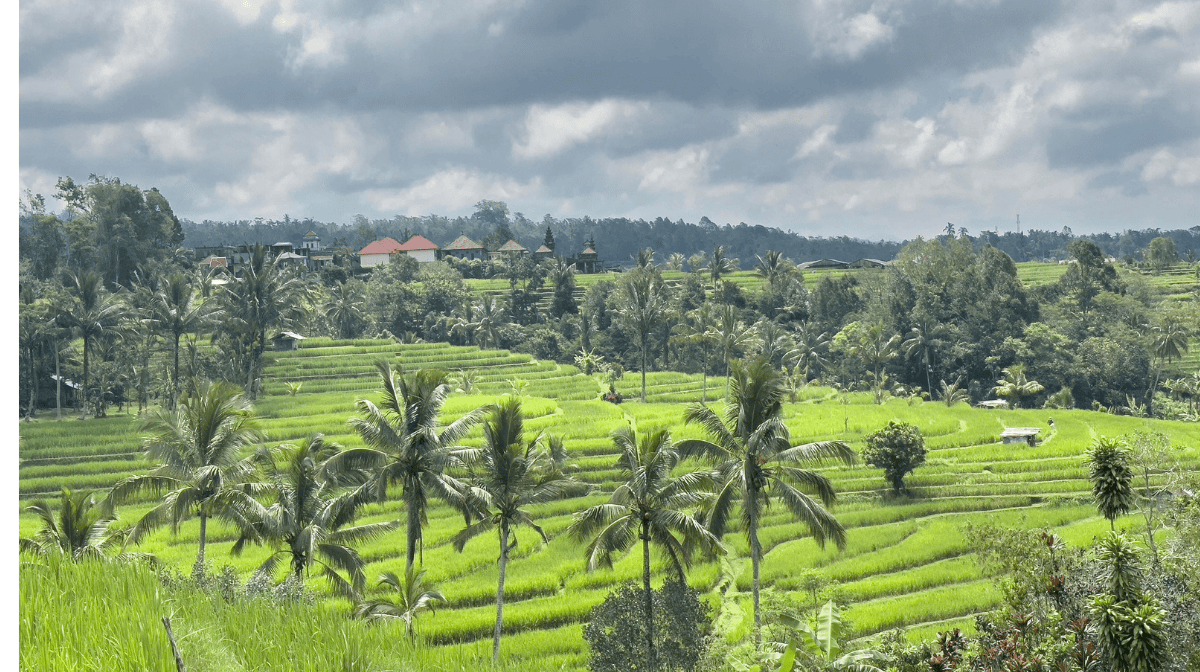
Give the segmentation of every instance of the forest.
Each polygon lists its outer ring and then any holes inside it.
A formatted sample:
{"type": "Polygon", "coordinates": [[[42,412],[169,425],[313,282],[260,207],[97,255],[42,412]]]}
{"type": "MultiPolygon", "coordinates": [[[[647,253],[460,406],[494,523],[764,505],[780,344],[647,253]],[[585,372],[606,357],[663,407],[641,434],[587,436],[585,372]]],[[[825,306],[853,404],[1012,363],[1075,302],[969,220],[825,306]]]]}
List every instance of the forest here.
{"type": "Polygon", "coordinates": [[[20,266],[21,531],[22,669],[69,669],[70,652],[100,645],[86,633],[49,633],[41,613],[75,582],[83,601],[121,588],[130,600],[113,618],[163,618],[165,627],[110,652],[110,669],[167,669],[185,658],[196,669],[274,668],[289,660],[246,639],[249,630],[311,620],[333,655],[313,652],[309,669],[457,669],[486,660],[515,669],[1003,670],[1200,670],[1197,611],[1200,511],[1195,495],[1200,415],[1200,265],[1194,263],[1200,228],[1171,232],[974,234],[950,224],[938,237],[895,243],[802,237],[762,227],[582,218],[533,222],[499,202],[480,201],[472,218],[409,218],[330,225],[307,221],[194,223],[177,219],[162,193],[95,176],[87,184],[59,181],[65,213],[52,214],[35,194],[22,203],[20,266]],[[403,255],[370,270],[358,267],[356,249],[377,238],[420,234],[443,242],[465,233],[494,250],[510,238],[574,253],[588,237],[620,273],[580,274],[560,257],[498,256],[487,262],[419,262],[403,255]],[[333,263],[316,272],[280,263],[267,245],[310,232],[329,242],[333,263]],[[200,264],[191,246],[248,243],[248,262],[228,268],[200,264]],[[823,257],[891,261],[882,268],[805,270],[797,263],[823,257]],[[1006,472],[1001,429],[1038,429],[1006,472]],[[186,639],[175,640],[157,588],[171,591],[186,639]]]}

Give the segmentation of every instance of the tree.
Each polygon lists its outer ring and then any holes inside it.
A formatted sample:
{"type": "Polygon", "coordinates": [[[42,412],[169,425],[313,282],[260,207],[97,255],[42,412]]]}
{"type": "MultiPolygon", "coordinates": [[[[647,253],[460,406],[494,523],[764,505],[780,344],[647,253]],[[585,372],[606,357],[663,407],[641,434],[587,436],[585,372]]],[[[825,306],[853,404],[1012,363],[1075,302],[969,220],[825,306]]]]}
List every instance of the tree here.
{"type": "Polygon", "coordinates": [[[104,557],[106,551],[121,544],[124,535],[112,533],[108,528],[117,518],[111,501],[106,499],[98,503],[92,491],[73,493],[70,489],[63,487],[61,493],[60,505],[56,516],[48,503],[42,500],[36,501],[24,510],[38,516],[42,521],[43,527],[32,539],[21,538],[20,551],[43,555],[53,552],[61,553],[76,561],[84,559],[104,557]]]}
{"type": "Polygon", "coordinates": [[[1161,236],[1153,239],[1147,247],[1145,255],[1146,259],[1156,271],[1154,272],[1158,273],[1174,264],[1178,262],[1179,258],[1174,240],[1170,238],[1161,236]]]}
{"type": "Polygon", "coordinates": [[[324,305],[325,311],[336,331],[338,337],[342,339],[350,339],[358,337],[362,332],[367,319],[362,307],[365,300],[365,284],[357,280],[348,280],[333,285],[329,291],[329,296],[324,305]]]}
{"type": "Polygon", "coordinates": [[[559,318],[564,314],[576,314],[580,311],[574,297],[574,293],[576,286],[574,265],[569,264],[561,257],[557,257],[550,273],[554,288],[554,293],[550,313],[555,319],[559,318]]]}
{"type": "Polygon", "coordinates": [[[891,420],[882,428],[866,437],[866,445],[863,451],[864,462],[870,466],[883,469],[886,481],[891,485],[894,494],[899,495],[904,488],[904,477],[925,462],[926,452],[924,441],[919,429],[912,424],[891,420]]]}
{"type": "Polygon", "coordinates": [[[261,359],[269,340],[268,332],[290,328],[299,322],[306,312],[310,289],[294,270],[278,266],[269,256],[267,248],[257,243],[250,254],[249,260],[240,270],[240,274],[231,279],[219,296],[219,304],[222,311],[221,332],[225,337],[225,344],[244,377],[246,394],[251,400],[255,396],[261,369],[261,359]]]}
{"type": "Polygon", "coordinates": [[[949,408],[959,403],[969,403],[970,399],[969,393],[961,387],[961,377],[952,384],[948,384],[945,380],[941,380],[941,390],[942,400],[949,408]]]}
{"type": "Polygon", "coordinates": [[[407,566],[403,579],[393,572],[382,573],[379,580],[379,586],[388,586],[397,596],[397,601],[387,600],[375,600],[362,603],[356,607],[354,615],[367,621],[398,619],[403,622],[410,639],[415,639],[414,623],[417,616],[424,611],[433,611],[435,603],[447,603],[446,597],[440,592],[424,582],[426,571],[407,566]]]}
{"type": "Polygon", "coordinates": [[[690,565],[693,548],[701,548],[707,553],[724,552],[719,540],[687,512],[711,496],[711,476],[704,472],[689,472],[673,479],[671,473],[680,460],[666,429],[643,435],[640,441],[631,427],[617,429],[612,435],[613,443],[619,454],[617,464],[622,481],[605,504],[596,505],[577,514],[568,532],[575,538],[589,543],[585,550],[588,572],[600,566],[612,568],[612,555],[626,553],[639,538],[642,543],[645,653],[648,670],[656,669],[650,565],[650,545],[653,541],[671,561],[681,582],[685,580],[684,567],[690,565]]]}
{"type": "Polygon", "coordinates": [[[676,343],[696,346],[700,348],[702,355],[701,365],[702,379],[702,396],[701,403],[706,403],[707,391],[707,377],[710,365],[710,350],[712,345],[716,340],[715,323],[711,303],[703,302],[698,308],[683,315],[683,319],[676,324],[674,328],[675,334],[674,339],[676,343]]]}
{"type": "Polygon", "coordinates": [[[1100,539],[1099,559],[1106,565],[1107,593],[1094,597],[1089,608],[1096,625],[1097,638],[1101,649],[1117,672],[1156,672],[1163,667],[1167,657],[1166,614],[1154,598],[1141,591],[1141,571],[1134,546],[1124,536],[1111,531],[1100,539]]]}
{"type": "Polygon", "coordinates": [[[714,250],[713,257],[705,268],[708,274],[713,287],[715,289],[722,276],[735,271],[738,267],[738,259],[727,259],[725,246],[718,245],[714,250]]]}
{"type": "Polygon", "coordinates": [[[857,357],[872,371],[874,396],[876,404],[881,404],[884,397],[884,389],[887,378],[884,368],[887,362],[896,357],[901,340],[898,334],[887,336],[882,322],[877,322],[860,333],[860,341],[851,347],[851,354],[857,357]]]}
{"type": "MultiPolygon", "coordinates": [[[[594,672],[623,672],[642,669],[647,656],[643,598],[642,591],[636,584],[628,583],[613,591],[589,613],[583,633],[591,654],[587,666],[594,672]]],[[[652,640],[658,666],[649,669],[693,670],[704,651],[708,608],[700,600],[697,592],[681,580],[671,578],[666,580],[661,588],[653,592],[653,621],[657,626],[652,640]]]]}
{"type": "Polygon", "coordinates": [[[661,289],[653,274],[643,272],[633,275],[623,284],[624,294],[624,303],[617,311],[624,325],[636,335],[641,356],[642,402],[646,402],[646,374],[651,335],[662,319],[666,309],[664,302],[660,295],[661,289]]]}
{"type": "Polygon", "coordinates": [[[89,370],[89,354],[95,339],[116,328],[121,316],[121,305],[104,289],[103,279],[99,273],[90,271],[80,275],[69,275],[69,289],[73,300],[62,315],[83,341],[83,379],[80,391],[80,400],[81,420],[86,418],[88,394],[89,370]]]}
{"type": "Polygon", "coordinates": [[[719,308],[711,332],[713,338],[722,351],[726,365],[726,396],[728,397],[730,390],[730,376],[734,352],[744,347],[749,343],[752,333],[738,317],[738,309],[734,306],[726,304],[719,308]]]}
{"type": "Polygon", "coordinates": [[[500,549],[496,621],[494,630],[493,663],[498,662],[502,625],[506,571],[510,553],[517,546],[516,527],[523,526],[531,528],[546,542],[547,537],[543,529],[533,521],[533,517],[526,507],[560,498],[568,482],[554,468],[550,455],[541,447],[536,439],[524,445],[523,426],[520,401],[510,397],[498,404],[484,425],[484,443],[472,463],[479,470],[466,493],[473,511],[482,517],[479,521],[468,525],[452,541],[459,553],[471,539],[495,529],[498,533],[500,549]]]}
{"type": "Polygon", "coordinates": [[[147,457],[160,465],[145,475],[131,476],[116,484],[109,496],[114,502],[123,502],[140,492],[167,493],[162,503],[148,512],[131,530],[128,543],[138,543],[146,534],[169,522],[175,532],[181,522],[196,515],[200,520],[197,568],[204,565],[208,519],[215,517],[223,519],[243,529],[249,524],[251,510],[261,506],[253,497],[264,489],[254,478],[264,457],[258,453],[239,460],[241,453],[264,437],[242,392],[232,384],[204,382],[182,398],[174,412],[156,408],[141,425],[147,457]]]}
{"type": "Polygon", "coordinates": [[[389,485],[399,483],[407,517],[407,546],[406,565],[411,566],[416,559],[417,547],[422,541],[422,528],[427,522],[427,509],[430,497],[437,497],[462,511],[466,511],[465,484],[448,473],[452,468],[465,466],[466,449],[456,445],[481,418],[487,408],[479,408],[467,413],[438,432],[439,416],[451,389],[445,371],[422,369],[411,375],[396,375],[388,363],[379,361],[376,365],[382,384],[382,396],[379,405],[365,399],[358,400],[356,405],[363,417],[350,419],[350,424],[364,441],[366,447],[342,451],[329,460],[329,469],[336,474],[348,474],[360,470],[370,474],[377,501],[385,501],[389,485]]]}
{"type": "Polygon", "coordinates": [[[694,404],[685,411],[685,424],[699,424],[712,440],[686,440],[678,445],[682,457],[700,456],[714,463],[717,483],[717,493],[706,515],[707,528],[719,538],[723,534],[735,508],[740,508],[742,525],[749,542],[752,563],[756,642],[761,644],[760,568],[763,550],[757,534],[763,508],[773,500],[781,502],[806,526],[821,547],[831,538],[841,550],[846,544],[845,528],[823,507],[834,504],[836,495],[831,482],[820,473],[797,465],[835,460],[848,464],[855,463],[855,453],[842,441],[824,441],[791,446],[789,432],[782,418],[782,399],[785,392],[781,374],[760,358],[749,364],[739,363],[734,367],[731,394],[723,419],[703,404],[694,404]],[[821,502],[814,501],[804,490],[815,492],[821,502]]]}
{"type": "Polygon", "coordinates": [[[41,371],[38,365],[38,353],[48,341],[55,347],[54,339],[55,325],[49,306],[43,302],[39,302],[31,286],[26,284],[20,288],[19,328],[20,356],[27,365],[30,389],[25,419],[31,420],[37,405],[38,383],[41,371]]]}
{"type": "Polygon", "coordinates": [[[156,294],[151,309],[151,319],[172,338],[172,393],[168,402],[168,408],[174,408],[180,389],[179,366],[179,340],[185,333],[195,333],[208,326],[210,320],[214,313],[214,305],[210,302],[196,301],[196,293],[187,276],[182,273],[174,273],[168,277],[156,294]]]}
{"type": "Polygon", "coordinates": [[[492,297],[484,297],[481,304],[477,305],[476,318],[470,324],[481,348],[496,347],[500,340],[500,328],[505,322],[502,309],[498,304],[496,299],[492,297]]]}
{"type": "Polygon", "coordinates": [[[825,332],[818,333],[807,324],[802,324],[793,339],[795,347],[784,356],[785,365],[802,370],[802,379],[805,384],[809,382],[812,372],[823,368],[828,364],[824,354],[828,352],[829,338],[825,332]]]}
{"type": "Polygon", "coordinates": [[[942,346],[944,342],[941,337],[947,332],[945,325],[937,324],[931,325],[927,322],[923,322],[919,325],[912,327],[909,333],[909,337],[902,343],[906,356],[910,358],[917,354],[921,354],[921,361],[926,374],[927,382],[926,390],[932,394],[933,390],[931,381],[932,373],[932,351],[942,346]]]}
{"type": "Polygon", "coordinates": [[[843,671],[850,672],[882,672],[879,668],[869,664],[865,661],[882,662],[883,655],[873,649],[861,649],[842,654],[841,640],[845,632],[838,605],[833,600],[829,600],[816,615],[812,626],[794,619],[790,619],[802,634],[802,648],[816,659],[822,668],[831,672],[843,671]]]}
{"type": "Polygon", "coordinates": [[[1003,376],[991,390],[997,396],[1010,401],[1014,408],[1019,408],[1021,399],[1025,397],[1041,393],[1045,388],[1036,381],[1030,381],[1026,376],[1024,364],[1017,364],[1002,370],[1003,376]]]}
{"type": "Polygon", "coordinates": [[[1123,444],[1118,440],[1100,436],[1087,455],[1087,464],[1089,468],[1089,477],[1093,485],[1093,492],[1099,512],[1110,521],[1110,528],[1115,530],[1115,519],[1130,510],[1134,503],[1134,494],[1131,483],[1133,475],[1128,463],[1128,452],[1123,444]]]}
{"type": "Polygon", "coordinates": [[[355,599],[365,589],[364,562],[351,545],[369,540],[399,527],[399,520],[350,527],[360,507],[374,499],[369,482],[337,495],[334,484],[327,476],[325,469],[328,459],[341,451],[338,444],[325,441],[323,435],[315,434],[299,446],[283,444],[287,468],[282,473],[275,468],[273,460],[264,460],[273,479],[266,491],[277,500],[269,507],[255,507],[250,515],[250,524],[243,528],[231,551],[239,555],[246,543],[266,541],[281,548],[267,558],[256,572],[263,576],[272,576],[280,558],[288,558],[293,577],[301,581],[315,564],[338,592],[350,599],[355,599]],[[339,570],[350,576],[348,581],[339,574],[339,570]]]}

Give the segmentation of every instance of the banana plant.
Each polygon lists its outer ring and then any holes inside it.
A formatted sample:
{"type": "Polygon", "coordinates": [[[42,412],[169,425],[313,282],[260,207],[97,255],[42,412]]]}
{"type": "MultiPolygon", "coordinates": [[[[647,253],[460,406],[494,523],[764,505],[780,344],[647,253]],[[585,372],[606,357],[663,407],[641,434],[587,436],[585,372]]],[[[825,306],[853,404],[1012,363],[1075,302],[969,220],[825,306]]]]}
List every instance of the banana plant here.
{"type": "MultiPolygon", "coordinates": [[[[843,653],[840,642],[843,632],[843,626],[838,605],[831,599],[822,608],[811,625],[793,617],[785,617],[785,622],[802,633],[801,646],[823,663],[824,669],[837,672],[882,672],[880,668],[867,661],[877,662],[883,660],[883,654],[871,649],[862,649],[843,653]]],[[[786,650],[781,660],[780,672],[791,672],[795,656],[789,657],[786,650]],[[784,669],[784,663],[788,663],[787,670],[784,669]]]]}

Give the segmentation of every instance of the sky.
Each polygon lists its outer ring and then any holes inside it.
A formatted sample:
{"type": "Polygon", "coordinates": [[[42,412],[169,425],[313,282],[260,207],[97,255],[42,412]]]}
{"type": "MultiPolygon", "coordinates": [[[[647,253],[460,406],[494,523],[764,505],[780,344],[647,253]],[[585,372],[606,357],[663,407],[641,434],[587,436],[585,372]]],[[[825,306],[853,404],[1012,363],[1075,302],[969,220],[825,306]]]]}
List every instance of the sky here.
{"type": "Polygon", "coordinates": [[[373,219],[405,215],[470,215],[480,199],[500,200],[532,219],[593,216],[759,224],[810,235],[896,240],[938,233],[948,221],[971,232],[1025,228],[1087,232],[1200,225],[1200,2],[933,0],[823,0],[739,3],[704,0],[426,0],[421,2],[262,0],[109,2],[22,0],[19,9],[19,188],[51,196],[59,176],[104,175],[163,192],[181,219],[305,218],[348,224],[359,213],[373,219]]]}

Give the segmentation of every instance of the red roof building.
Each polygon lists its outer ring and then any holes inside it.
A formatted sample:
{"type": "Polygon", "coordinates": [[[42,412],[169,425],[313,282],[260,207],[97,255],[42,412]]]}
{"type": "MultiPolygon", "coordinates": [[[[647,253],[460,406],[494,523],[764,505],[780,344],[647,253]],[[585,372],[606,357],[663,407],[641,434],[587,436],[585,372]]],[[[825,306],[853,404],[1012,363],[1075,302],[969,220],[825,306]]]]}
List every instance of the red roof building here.
{"type": "Polygon", "coordinates": [[[359,255],[367,255],[390,254],[401,250],[401,244],[393,238],[387,237],[383,239],[371,242],[359,252],[359,255]]]}
{"type": "Polygon", "coordinates": [[[398,248],[398,251],[409,252],[427,250],[437,250],[438,246],[422,236],[415,235],[398,248]]]}

